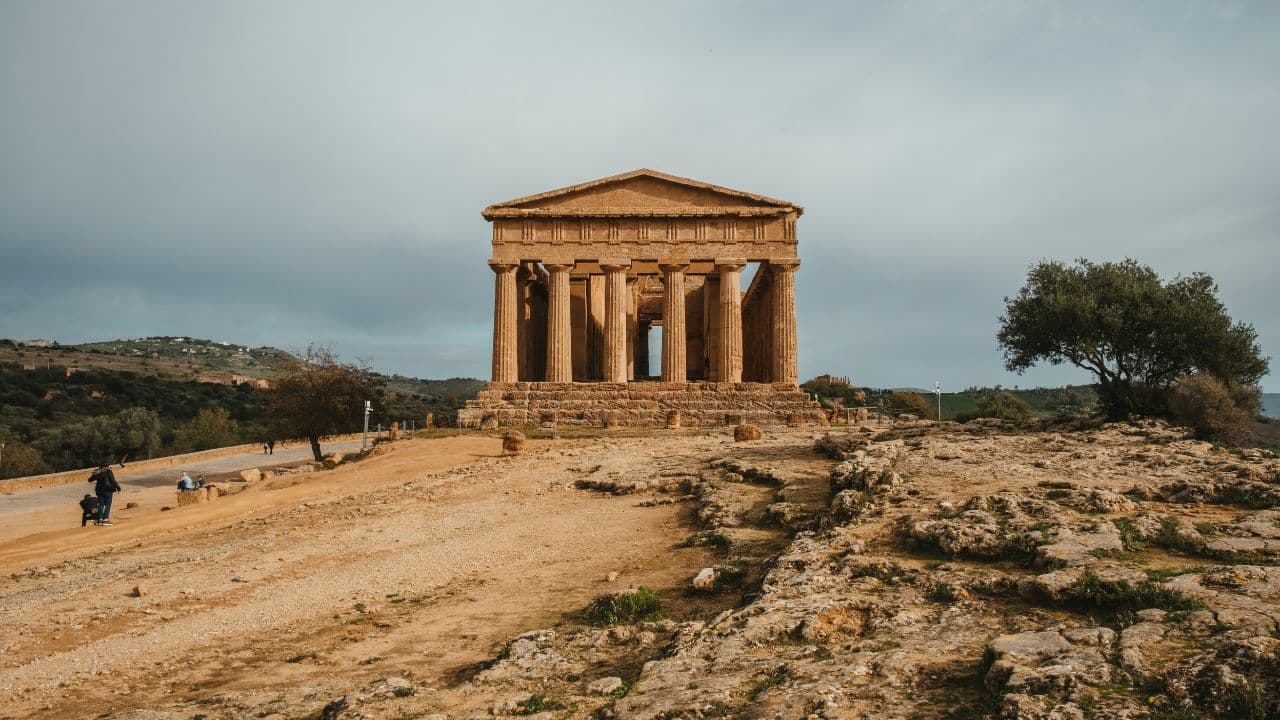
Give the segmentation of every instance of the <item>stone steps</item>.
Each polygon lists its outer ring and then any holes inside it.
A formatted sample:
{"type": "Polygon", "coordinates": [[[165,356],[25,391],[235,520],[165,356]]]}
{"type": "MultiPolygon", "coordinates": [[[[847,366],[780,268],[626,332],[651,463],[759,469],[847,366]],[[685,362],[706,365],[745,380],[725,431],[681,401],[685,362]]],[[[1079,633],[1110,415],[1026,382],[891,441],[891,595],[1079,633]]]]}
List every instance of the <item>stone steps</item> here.
{"type": "Polygon", "coordinates": [[[554,421],[563,424],[661,427],[667,424],[670,413],[679,412],[682,426],[718,426],[744,421],[761,424],[825,424],[825,414],[808,396],[793,385],[758,383],[686,383],[637,382],[633,383],[516,383],[492,384],[459,411],[459,424],[465,428],[485,425],[541,425],[554,421]]]}

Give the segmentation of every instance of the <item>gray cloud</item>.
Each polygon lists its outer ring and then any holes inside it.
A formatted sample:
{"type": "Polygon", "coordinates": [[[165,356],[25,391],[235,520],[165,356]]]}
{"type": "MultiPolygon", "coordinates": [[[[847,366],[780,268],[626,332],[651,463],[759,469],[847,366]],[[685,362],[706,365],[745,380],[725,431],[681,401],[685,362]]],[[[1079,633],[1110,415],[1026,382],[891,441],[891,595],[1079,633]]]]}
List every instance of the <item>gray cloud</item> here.
{"type": "Polygon", "coordinates": [[[487,228],[478,211],[488,203],[644,166],[803,203],[799,289],[802,375],[834,370],[875,385],[1053,384],[1084,379],[1069,368],[1039,368],[1021,377],[1003,372],[993,337],[1002,297],[1017,290],[1029,264],[1043,258],[1139,258],[1168,275],[1204,270],[1216,277],[1233,316],[1255,324],[1270,355],[1280,336],[1273,258],[1280,224],[1280,84],[1280,9],[1270,3],[1163,3],[1142,9],[1085,3],[663,3],[613,8],[591,3],[558,4],[15,2],[0,5],[0,336],[51,336],[70,341],[171,333],[297,347],[316,339],[386,370],[434,377],[487,374],[491,292],[487,228]]]}

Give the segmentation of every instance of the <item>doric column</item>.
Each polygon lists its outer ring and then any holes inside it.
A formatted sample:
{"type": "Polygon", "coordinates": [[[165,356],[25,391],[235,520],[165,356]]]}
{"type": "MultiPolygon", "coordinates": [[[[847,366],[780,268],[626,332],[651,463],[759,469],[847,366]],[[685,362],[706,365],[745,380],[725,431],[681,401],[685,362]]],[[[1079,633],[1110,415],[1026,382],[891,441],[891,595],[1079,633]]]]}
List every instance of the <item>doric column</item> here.
{"type": "Polygon", "coordinates": [[[623,383],[627,382],[627,333],[629,302],[629,295],[627,285],[627,271],[631,265],[629,260],[601,260],[600,264],[606,275],[605,299],[604,354],[604,382],[623,383]]]}
{"type": "Polygon", "coordinates": [[[515,273],[518,266],[517,262],[490,260],[489,264],[495,275],[495,294],[492,375],[493,382],[508,383],[517,381],[517,306],[515,273]]]}
{"type": "Polygon", "coordinates": [[[593,274],[588,277],[588,297],[587,342],[588,370],[587,375],[590,380],[597,381],[603,379],[604,328],[605,306],[605,276],[598,274],[593,274]]]}
{"type": "Polygon", "coordinates": [[[717,379],[722,382],[741,382],[743,365],[742,350],[742,340],[740,272],[745,266],[746,260],[734,258],[724,258],[714,260],[720,281],[720,297],[718,319],[720,338],[718,357],[719,374],[717,379]]]}
{"type": "Polygon", "coordinates": [[[573,263],[557,262],[544,262],[543,267],[549,272],[548,294],[546,382],[572,383],[572,339],[570,303],[569,272],[573,267],[573,263]]]}
{"type": "Polygon", "coordinates": [[[659,266],[663,273],[664,285],[662,363],[661,371],[663,383],[687,383],[686,332],[685,287],[685,272],[689,266],[688,261],[662,261],[659,266]]]}
{"type": "Polygon", "coordinates": [[[769,260],[772,285],[772,342],[771,381],[777,383],[798,384],[797,322],[796,318],[794,274],[800,263],[799,259],[769,260]]]}

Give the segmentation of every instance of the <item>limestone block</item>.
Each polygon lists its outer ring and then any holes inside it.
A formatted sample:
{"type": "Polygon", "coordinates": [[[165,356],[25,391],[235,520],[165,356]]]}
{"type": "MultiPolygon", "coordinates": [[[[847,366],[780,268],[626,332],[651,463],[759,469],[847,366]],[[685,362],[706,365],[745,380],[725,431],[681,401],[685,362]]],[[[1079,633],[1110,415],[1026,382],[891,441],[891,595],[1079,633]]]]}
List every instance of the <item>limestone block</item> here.
{"type": "Polygon", "coordinates": [[[667,412],[666,417],[666,429],[677,429],[681,427],[682,416],[680,410],[672,410],[667,412]]]}
{"type": "Polygon", "coordinates": [[[734,427],[734,438],[736,442],[753,441],[762,439],[762,433],[759,427],[745,422],[743,422],[734,427]]]}
{"type": "Polygon", "coordinates": [[[261,470],[257,468],[252,468],[240,471],[239,476],[246,482],[256,482],[261,480],[263,475],[261,470]]]}
{"type": "Polygon", "coordinates": [[[515,430],[509,430],[503,437],[502,449],[504,454],[518,454],[525,449],[527,440],[524,434],[515,430]]]}

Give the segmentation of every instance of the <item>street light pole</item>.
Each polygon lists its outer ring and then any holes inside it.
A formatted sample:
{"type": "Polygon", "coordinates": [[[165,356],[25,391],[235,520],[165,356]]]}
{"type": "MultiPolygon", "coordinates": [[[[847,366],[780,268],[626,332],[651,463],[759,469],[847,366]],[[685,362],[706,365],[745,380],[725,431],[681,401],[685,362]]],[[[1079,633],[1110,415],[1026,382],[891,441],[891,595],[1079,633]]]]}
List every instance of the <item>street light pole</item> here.
{"type": "Polygon", "coordinates": [[[369,426],[369,418],[371,411],[371,401],[366,400],[364,404],[363,425],[362,450],[364,450],[367,446],[369,426]]]}
{"type": "Polygon", "coordinates": [[[941,408],[941,396],[942,392],[939,382],[935,382],[935,387],[934,392],[936,396],[937,402],[937,420],[940,421],[942,420],[941,408]]]}

